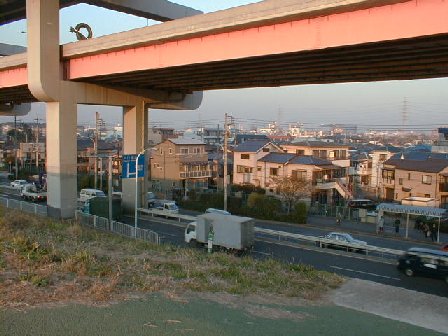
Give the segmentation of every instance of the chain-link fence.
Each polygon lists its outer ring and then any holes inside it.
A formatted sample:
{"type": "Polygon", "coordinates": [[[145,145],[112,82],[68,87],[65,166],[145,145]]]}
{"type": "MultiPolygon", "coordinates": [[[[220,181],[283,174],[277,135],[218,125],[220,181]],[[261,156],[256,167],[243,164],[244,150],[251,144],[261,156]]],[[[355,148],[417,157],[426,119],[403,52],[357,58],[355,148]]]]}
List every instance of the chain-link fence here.
{"type": "Polygon", "coordinates": [[[127,224],[116,221],[109,222],[107,218],[97,216],[84,213],[80,211],[76,211],[76,218],[78,222],[82,225],[90,227],[96,229],[100,230],[113,232],[121,235],[146,241],[157,244],[160,244],[160,236],[155,232],[150,230],[138,228],[127,224]]]}

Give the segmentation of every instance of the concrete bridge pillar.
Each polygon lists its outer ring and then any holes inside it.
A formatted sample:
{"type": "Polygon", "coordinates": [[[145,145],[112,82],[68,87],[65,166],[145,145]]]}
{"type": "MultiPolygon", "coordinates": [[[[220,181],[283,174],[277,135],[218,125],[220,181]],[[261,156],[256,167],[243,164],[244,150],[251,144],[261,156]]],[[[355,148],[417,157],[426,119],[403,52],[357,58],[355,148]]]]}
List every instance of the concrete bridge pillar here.
{"type": "MultiPolygon", "coordinates": [[[[134,106],[128,106],[124,107],[123,140],[123,154],[138,154],[147,152],[148,140],[148,114],[147,109],[143,100],[142,100],[134,106]]],[[[122,201],[123,211],[127,213],[133,213],[135,208],[136,187],[138,183],[138,190],[137,207],[143,207],[147,188],[147,173],[144,178],[139,178],[136,184],[135,178],[126,178],[122,179],[122,190],[123,194],[122,201]]]]}

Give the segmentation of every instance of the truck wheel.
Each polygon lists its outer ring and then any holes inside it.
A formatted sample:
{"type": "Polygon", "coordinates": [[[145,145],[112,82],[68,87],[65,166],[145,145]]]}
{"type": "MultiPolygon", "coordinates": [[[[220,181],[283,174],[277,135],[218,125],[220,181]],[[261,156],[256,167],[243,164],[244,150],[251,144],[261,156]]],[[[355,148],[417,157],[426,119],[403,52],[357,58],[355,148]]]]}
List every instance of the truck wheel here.
{"type": "Polygon", "coordinates": [[[188,244],[189,246],[193,248],[197,248],[198,246],[198,244],[196,240],[192,239],[188,244]]]}
{"type": "Polygon", "coordinates": [[[406,276],[411,277],[414,275],[414,271],[412,269],[408,268],[406,268],[404,273],[405,273],[406,276]]]}

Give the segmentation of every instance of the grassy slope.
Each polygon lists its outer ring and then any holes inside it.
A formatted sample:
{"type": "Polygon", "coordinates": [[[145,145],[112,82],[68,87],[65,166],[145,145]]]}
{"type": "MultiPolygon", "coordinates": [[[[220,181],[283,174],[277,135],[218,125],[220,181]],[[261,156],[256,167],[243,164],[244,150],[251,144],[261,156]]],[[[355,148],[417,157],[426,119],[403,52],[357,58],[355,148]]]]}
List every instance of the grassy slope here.
{"type": "Polygon", "coordinates": [[[261,294],[265,293],[309,299],[320,298],[328,289],[338,287],[342,281],[339,276],[325,272],[318,271],[309,266],[288,264],[269,259],[261,261],[249,257],[239,258],[223,253],[214,253],[210,255],[198,250],[174,247],[170,245],[158,246],[84,228],[73,222],[61,222],[0,208],[0,307],[16,307],[55,302],[74,302],[91,303],[118,300],[145,293],[162,291],[181,293],[188,290],[197,291],[225,292],[235,294],[261,294]]]}

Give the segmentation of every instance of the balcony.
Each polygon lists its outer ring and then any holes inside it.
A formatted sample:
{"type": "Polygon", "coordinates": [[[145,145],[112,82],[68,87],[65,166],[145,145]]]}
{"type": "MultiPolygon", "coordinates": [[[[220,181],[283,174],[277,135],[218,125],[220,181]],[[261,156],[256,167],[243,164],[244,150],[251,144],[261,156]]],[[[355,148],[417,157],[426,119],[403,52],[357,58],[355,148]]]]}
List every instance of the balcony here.
{"type": "Polygon", "coordinates": [[[210,170],[206,170],[208,171],[196,171],[184,172],[180,172],[180,177],[181,179],[200,178],[210,178],[212,175],[212,171],[210,170]]]}

